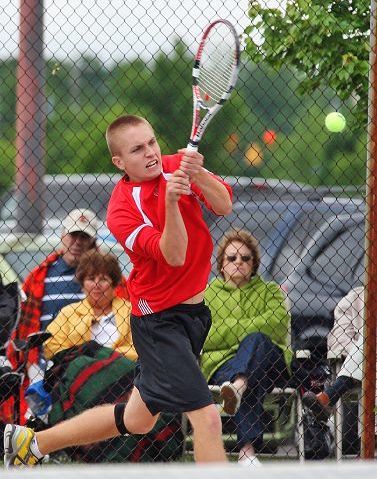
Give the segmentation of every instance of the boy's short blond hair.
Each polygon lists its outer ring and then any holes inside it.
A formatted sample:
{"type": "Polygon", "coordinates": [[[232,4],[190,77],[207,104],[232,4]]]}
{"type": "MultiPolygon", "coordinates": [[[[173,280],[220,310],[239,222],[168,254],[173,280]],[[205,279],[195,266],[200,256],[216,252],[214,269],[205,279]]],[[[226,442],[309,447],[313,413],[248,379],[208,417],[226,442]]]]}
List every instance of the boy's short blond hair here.
{"type": "Polygon", "coordinates": [[[142,124],[146,124],[150,125],[148,121],[142,117],[135,115],[124,115],[119,117],[115,120],[107,127],[106,134],[106,139],[108,148],[111,155],[112,156],[119,154],[116,143],[115,138],[120,130],[125,129],[131,126],[136,126],[142,124]]]}

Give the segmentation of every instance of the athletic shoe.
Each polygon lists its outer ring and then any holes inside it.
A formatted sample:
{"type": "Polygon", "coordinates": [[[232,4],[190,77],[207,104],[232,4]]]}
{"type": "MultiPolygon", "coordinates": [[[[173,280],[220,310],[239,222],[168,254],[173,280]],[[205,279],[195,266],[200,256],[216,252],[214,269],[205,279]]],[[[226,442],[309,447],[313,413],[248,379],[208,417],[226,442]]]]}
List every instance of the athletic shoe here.
{"type": "Polygon", "coordinates": [[[220,389],[220,394],[223,401],[223,409],[226,414],[231,415],[235,415],[238,410],[240,406],[241,400],[241,395],[236,388],[233,383],[228,381],[223,383],[220,389]]]}
{"type": "Polygon", "coordinates": [[[319,421],[323,422],[327,422],[331,414],[331,408],[328,406],[322,404],[317,397],[316,393],[309,391],[303,394],[302,401],[303,405],[308,408],[319,421]]]}
{"type": "Polygon", "coordinates": [[[4,431],[4,463],[6,468],[14,466],[31,466],[43,461],[40,459],[33,454],[30,447],[35,435],[34,431],[32,429],[22,426],[7,424],[4,431]]]}
{"type": "Polygon", "coordinates": [[[253,455],[254,456],[245,456],[238,460],[238,464],[243,467],[254,467],[258,468],[263,466],[257,457],[253,455]]]}

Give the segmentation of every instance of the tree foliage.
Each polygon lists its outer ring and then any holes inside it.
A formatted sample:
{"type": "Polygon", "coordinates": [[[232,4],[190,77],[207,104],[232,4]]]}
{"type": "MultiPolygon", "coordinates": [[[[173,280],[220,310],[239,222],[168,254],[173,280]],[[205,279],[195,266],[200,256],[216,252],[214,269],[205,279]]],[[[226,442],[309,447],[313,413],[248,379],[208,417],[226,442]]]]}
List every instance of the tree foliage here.
{"type": "MultiPolygon", "coordinates": [[[[341,102],[324,80],[314,91],[298,95],[297,90],[303,78],[292,65],[282,64],[279,69],[266,60],[256,64],[250,61],[242,62],[238,84],[229,101],[211,123],[200,146],[200,151],[204,154],[206,167],[219,174],[256,176],[300,181],[314,185],[323,184],[347,185],[363,183],[365,176],[365,136],[355,134],[349,128],[334,137],[324,127],[325,114],[332,109],[334,101],[341,102]],[[252,163],[244,157],[255,147],[261,151],[260,161],[252,163]],[[265,130],[274,130],[277,140],[269,146],[263,140],[265,130]]],[[[68,60],[58,62],[53,59],[46,61],[45,75],[46,113],[46,154],[44,159],[47,173],[83,173],[114,172],[105,141],[105,130],[109,123],[122,114],[128,113],[146,116],[153,125],[164,153],[172,153],[187,144],[191,128],[192,110],[191,71],[193,58],[186,45],[179,38],[170,54],[159,53],[152,61],[144,62],[140,58],[105,65],[96,58],[86,55],[74,61],[68,60]]],[[[0,190],[14,181],[16,150],[15,152],[16,59],[0,60],[0,121],[1,133],[0,156],[0,190]]],[[[342,111],[346,116],[349,125],[355,117],[355,108],[342,104],[342,111]]]]}
{"type": "Polygon", "coordinates": [[[267,62],[278,70],[282,67],[293,67],[300,75],[299,92],[311,93],[321,87],[331,87],[342,101],[350,100],[355,109],[356,127],[365,127],[367,119],[369,56],[370,0],[287,0],[285,10],[266,7],[264,2],[252,0],[249,5],[249,16],[252,23],[246,29],[246,52],[253,62],[267,62]],[[263,39],[262,44],[256,39],[262,35],[263,39]]]}
{"type": "MultiPolygon", "coordinates": [[[[159,53],[152,61],[146,62],[139,59],[106,65],[100,62],[97,58],[85,55],[74,62],[50,60],[46,62],[45,86],[44,91],[47,99],[46,146],[45,164],[47,173],[65,173],[110,172],[115,171],[110,159],[105,139],[105,130],[109,123],[122,114],[130,113],[145,116],[155,128],[163,153],[173,153],[187,144],[191,128],[192,108],[191,74],[193,58],[186,45],[178,38],[171,54],[159,53]]],[[[234,101],[228,103],[211,124],[201,145],[201,150],[206,157],[206,166],[220,174],[228,174],[234,170],[233,159],[229,158],[224,145],[233,128],[239,128],[248,116],[249,108],[241,99],[234,96],[234,101]]],[[[9,185],[13,180],[15,156],[14,140],[15,134],[16,78],[16,60],[0,60],[0,93],[1,97],[0,114],[2,133],[0,167],[3,171],[0,187],[9,185]]]]}

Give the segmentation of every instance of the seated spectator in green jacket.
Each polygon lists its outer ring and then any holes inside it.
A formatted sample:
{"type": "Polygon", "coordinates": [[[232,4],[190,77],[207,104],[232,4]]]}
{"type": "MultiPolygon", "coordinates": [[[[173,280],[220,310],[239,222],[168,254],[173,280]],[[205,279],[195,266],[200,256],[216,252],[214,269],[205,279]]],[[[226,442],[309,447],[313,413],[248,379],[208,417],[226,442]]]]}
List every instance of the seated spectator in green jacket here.
{"type": "Polygon", "coordinates": [[[231,230],[225,234],[220,242],[217,257],[217,266],[220,277],[212,281],[207,288],[205,299],[212,312],[212,326],[203,349],[202,360],[202,369],[210,384],[220,385],[224,412],[235,416],[239,453],[239,461],[242,465],[259,466],[259,462],[254,451],[262,445],[264,428],[263,419],[263,402],[266,395],[276,386],[283,387],[289,378],[287,366],[290,362],[291,354],[287,346],[289,342],[290,316],[287,308],[285,295],[277,283],[264,281],[257,273],[260,263],[260,256],[256,239],[249,232],[242,230],[231,230]]]}

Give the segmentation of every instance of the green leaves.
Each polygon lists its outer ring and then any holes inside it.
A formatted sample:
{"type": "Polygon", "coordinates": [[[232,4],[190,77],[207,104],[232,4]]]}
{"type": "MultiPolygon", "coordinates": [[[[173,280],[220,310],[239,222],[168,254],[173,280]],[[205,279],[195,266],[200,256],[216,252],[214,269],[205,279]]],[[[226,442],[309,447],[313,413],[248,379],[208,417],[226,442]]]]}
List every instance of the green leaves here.
{"type": "Polygon", "coordinates": [[[321,86],[333,88],[341,99],[358,98],[355,108],[355,114],[359,120],[359,127],[365,127],[367,122],[368,81],[369,63],[369,16],[370,0],[333,1],[329,0],[288,0],[285,10],[262,7],[258,1],[251,1],[249,10],[250,24],[245,30],[247,55],[256,63],[266,61],[275,68],[280,68],[284,65],[293,67],[304,74],[299,91],[311,93],[321,86]],[[254,39],[262,35],[264,41],[260,47],[256,46],[254,39]]]}

